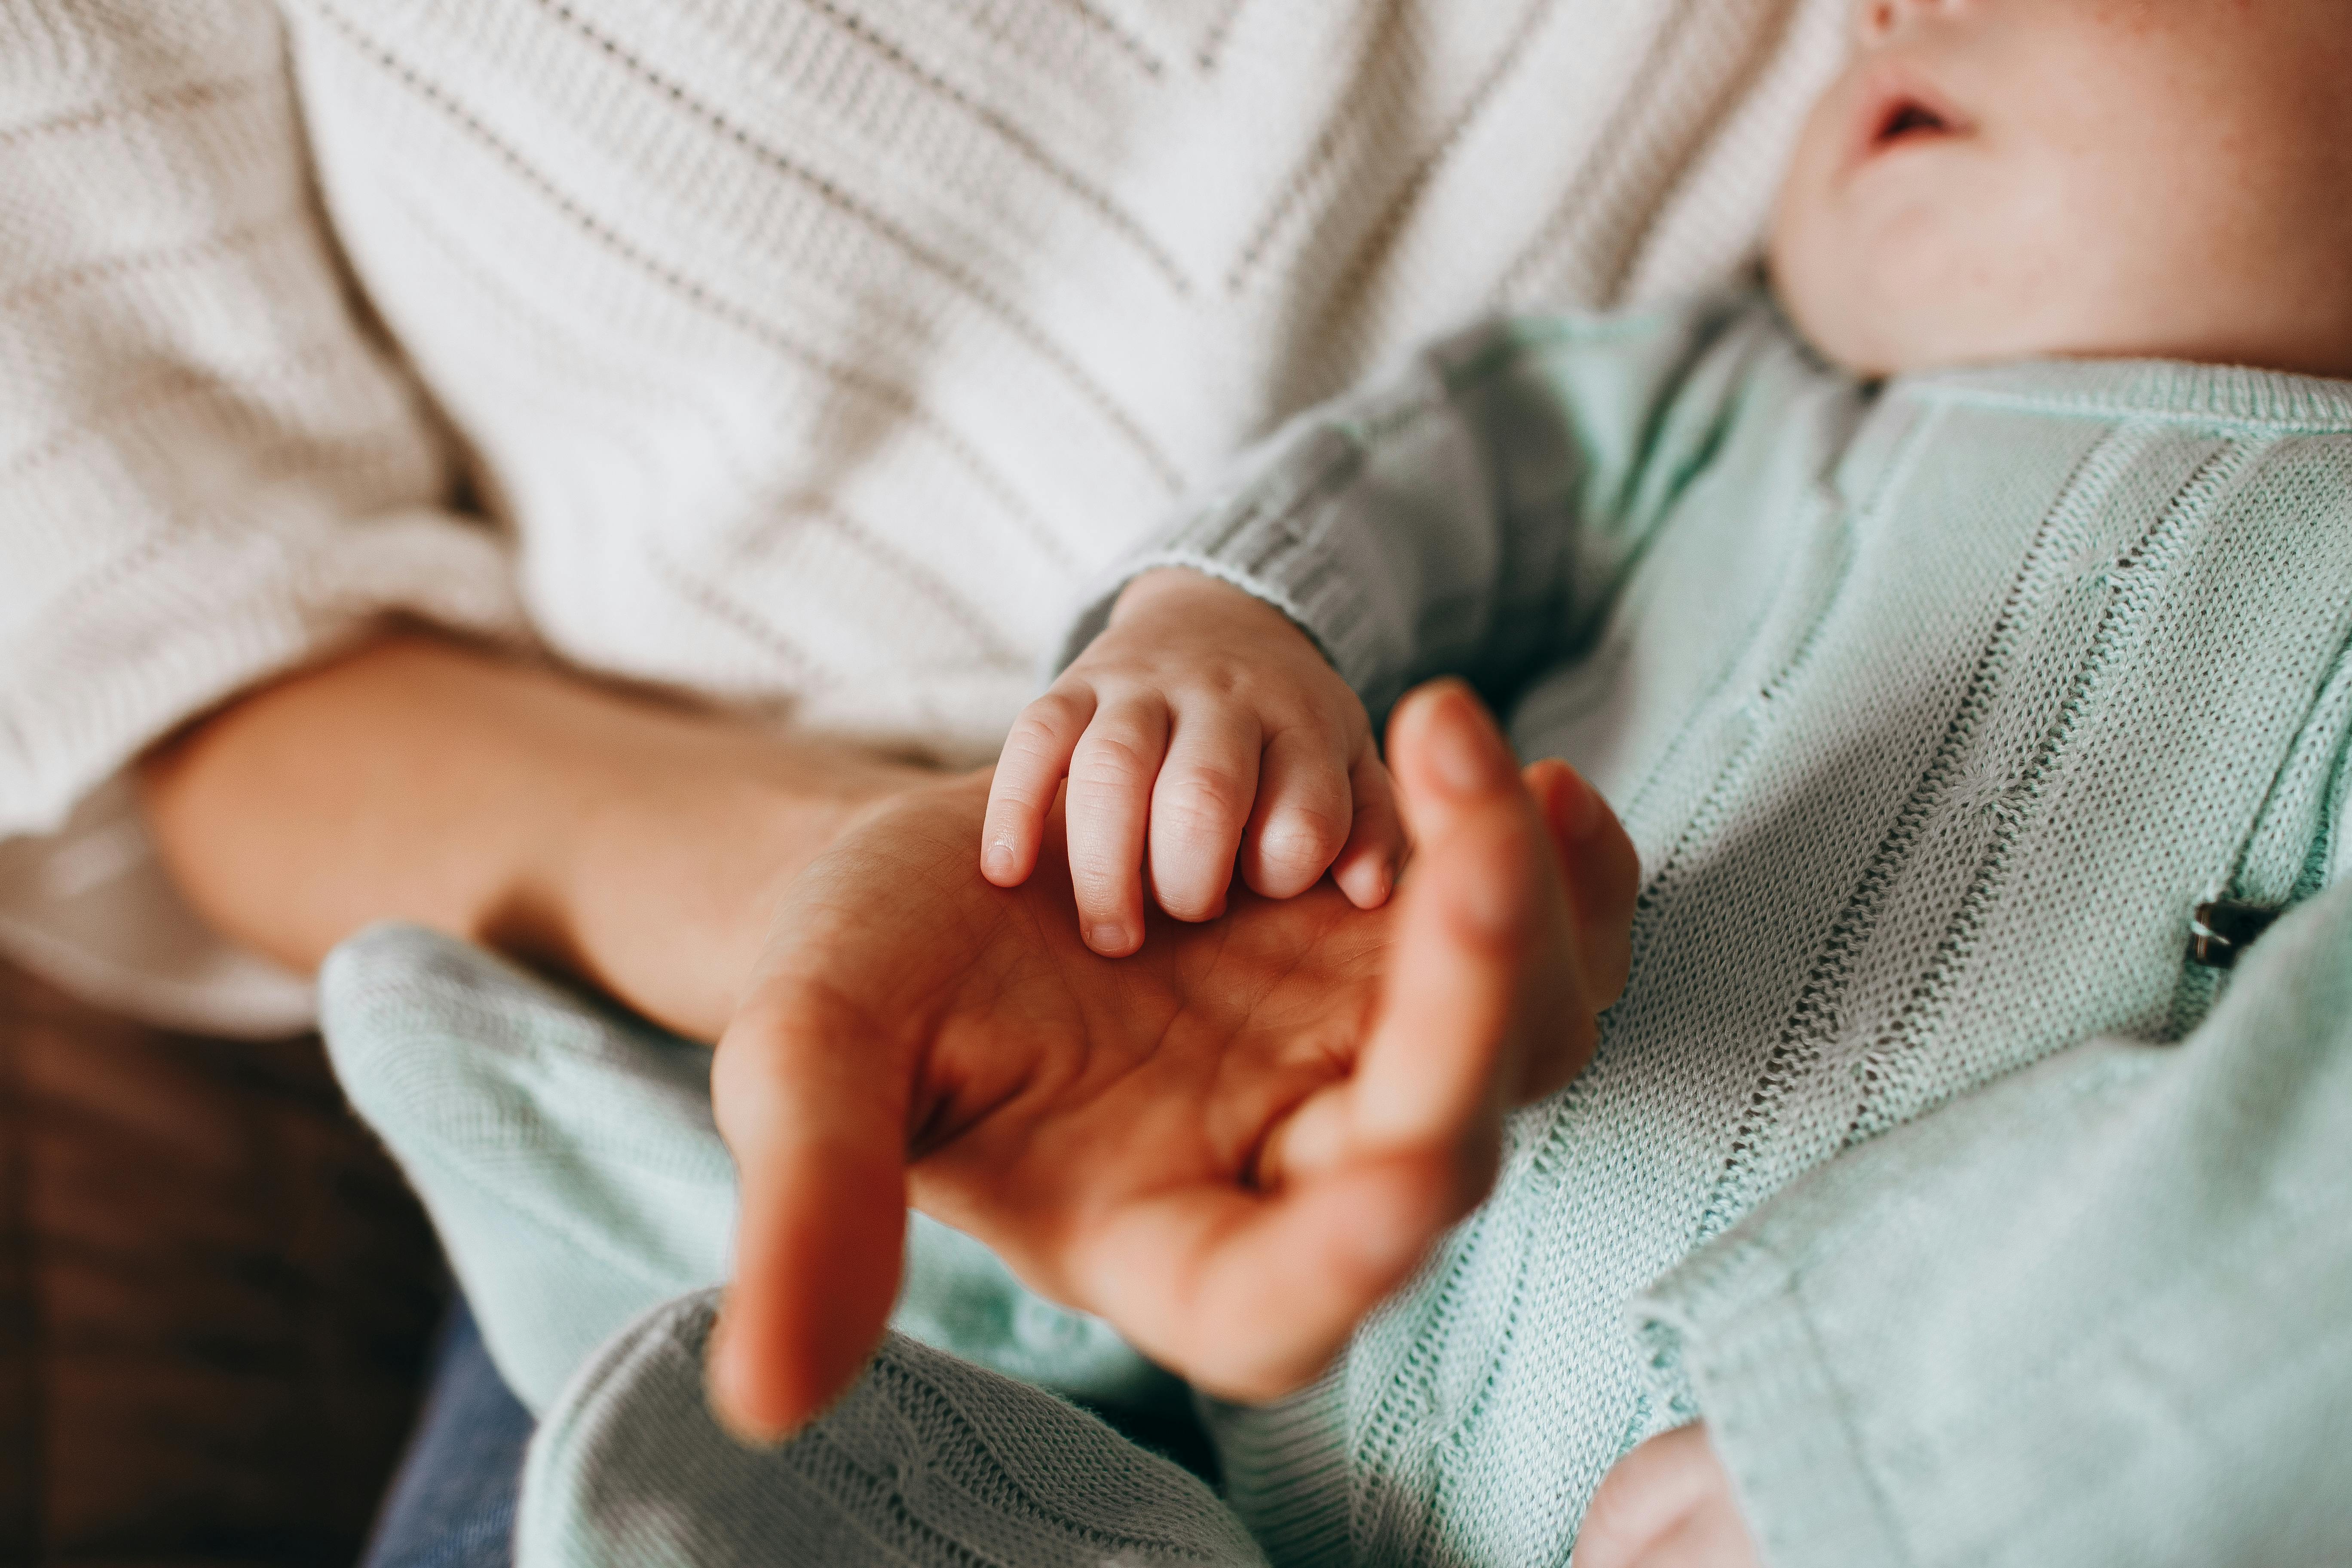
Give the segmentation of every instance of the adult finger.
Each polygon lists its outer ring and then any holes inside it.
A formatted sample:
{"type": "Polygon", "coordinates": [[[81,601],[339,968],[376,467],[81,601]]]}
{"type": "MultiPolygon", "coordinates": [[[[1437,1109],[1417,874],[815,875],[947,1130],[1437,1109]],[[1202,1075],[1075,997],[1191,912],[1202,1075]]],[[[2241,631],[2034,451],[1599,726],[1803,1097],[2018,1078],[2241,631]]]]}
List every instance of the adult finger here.
{"type": "Polygon", "coordinates": [[[831,993],[786,974],[767,979],[721,1039],[712,1068],[713,1111],[736,1163],[740,1192],[734,1271],[709,1358],[709,1393],[721,1421],[746,1438],[775,1442],[798,1430],[851,1386],[879,1342],[898,1285],[904,1225],[907,1076],[873,1060],[872,1032],[844,1013],[831,993]]]}
{"type": "Polygon", "coordinates": [[[1169,717],[1165,705],[1155,698],[1118,700],[1100,707],[1075,751],[1068,773],[1067,815],[1070,869],[1082,936],[1091,949],[1103,956],[1124,956],[1140,946],[1144,929],[1141,881],[1143,855],[1152,788],[1168,743],[1169,717]]]}
{"type": "Polygon", "coordinates": [[[1413,874],[1404,886],[1379,1017],[1350,1079],[1333,1092],[1346,1103],[1351,1138],[1361,1147],[1391,1148],[1434,1142],[1467,1147],[1497,1135],[1500,1112],[1530,1050],[1590,1054],[1591,1020],[1577,997],[1568,908],[1542,822],[1499,730],[1465,686],[1442,681],[1406,699],[1392,721],[1390,756],[1418,843],[1413,874]]]}
{"type": "Polygon", "coordinates": [[[1543,811],[1551,834],[1576,922],[1578,957],[1589,1003],[1596,1009],[1605,1009],[1622,993],[1630,964],[1630,928],[1640,887],[1640,858],[1628,834],[1599,792],[1574,769],[1559,760],[1543,760],[1526,769],[1527,785],[1543,811]]]}
{"type": "Polygon", "coordinates": [[[1167,753],[1151,789],[1148,851],[1153,891],[1161,907],[1181,921],[1203,921],[1221,913],[1242,837],[1258,786],[1261,738],[1255,721],[1246,713],[1223,705],[1178,710],[1167,753]]]}
{"type": "Polygon", "coordinates": [[[1259,1193],[1207,1191],[1175,1194],[1156,1206],[1150,1243],[1102,1248],[1095,1285],[1124,1329],[1148,1337],[1147,1323],[1164,1323],[1170,1344],[1141,1346],[1254,1398],[1307,1377],[1492,1183],[1506,1084],[1517,1075],[1509,1047],[1525,1014],[1549,1005],[1544,954],[1566,941],[1567,914],[1538,816],[1501,736],[1466,689],[1448,682],[1409,698],[1393,721],[1391,750],[1420,836],[1413,876],[1403,886],[1381,1005],[1351,1078],[1312,1097],[1271,1135],[1257,1164],[1259,1193]],[[1179,1261],[1165,1274],[1148,1265],[1153,1253],[1179,1261]]]}
{"type": "Polygon", "coordinates": [[[992,776],[982,829],[982,873],[999,887],[1019,886],[1034,870],[1043,842],[1045,823],[1079,741],[1095,712],[1097,701],[1090,687],[1064,683],[1027,706],[1008,734],[992,776]]]}
{"type": "MultiPolygon", "coordinates": [[[[1555,759],[1530,763],[1522,775],[1547,824],[1572,915],[1571,953],[1581,1016],[1596,1015],[1613,1004],[1626,984],[1631,963],[1631,924],[1640,884],[1639,858],[1628,835],[1599,793],[1568,764],[1555,759]]],[[[1575,1050],[1536,1050],[1524,1053],[1522,1075],[1512,1094],[1516,1103],[1529,1103],[1561,1089],[1583,1064],[1575,1050]]]]}
{"type": "Polygon", "coordinates": [[[1575,867],[1574,846],[1578,829],[1578,803],[1566,797],[1581,777],[1564,761],[1546,758],[1525,765],[1521,779],[1543,817],[1562,877],[1572,877],[1575,867]]]}
{"type": "Polygon", "coordinates": [[[1402,868],[1408,842],[1391,777],[1376,752],[1368,742],[1351,767],[1349,777],[1353,818],[1349,839],[1330,868],[1336,883],[1353,904],[1361,909],[1376,908],[1387,900],[1402,868]]]}
{"type": "Polygon", "coordinates": [[[1293,897],[1317,883],[1347,843],[1353,819],[1346,755],[1337,740],[1313,726],[1291,724],[1268,736],[1261,766],[1256,803],[1242,848],[1240,868],[1246,885],[1262,895],[1280,899],[1293,897]]]}
{"type": "Polygon", "coordinates": [[[1592,1496],[1580,1530],[1570,1568],[1633,1568],[1648,1561],[1648,1553],[1682,1524],[1707,1495],[1714,1459],[1702,1426],[1695,1423],[1649,1439],[1612,1467],[1592,1496]]]}

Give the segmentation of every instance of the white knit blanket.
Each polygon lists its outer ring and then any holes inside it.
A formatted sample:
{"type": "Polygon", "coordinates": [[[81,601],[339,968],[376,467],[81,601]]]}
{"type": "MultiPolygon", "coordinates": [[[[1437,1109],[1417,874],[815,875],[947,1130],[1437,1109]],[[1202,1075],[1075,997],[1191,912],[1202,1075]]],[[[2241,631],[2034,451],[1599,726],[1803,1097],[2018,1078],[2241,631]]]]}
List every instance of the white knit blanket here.
{"type": "Polygon", "coordinates": [[[583,668],[656,682],[954,760],[989,753],[1087,582],[1235,447],[1402,345],[1499,305],[1618,301],[1685,289],[1746,262],[1803,106],[1838,54],[1844,0],[1513,0],[1425,6],[1395,0],[0,0],[0,946],[113,1005],[203,1026],[267,1030],[300,1021],[305,995],[207,942],[169,901],[118,791],[90,798],[142,745],[208,705],[350,637],[388,607],[535,644],[583,668]]]}

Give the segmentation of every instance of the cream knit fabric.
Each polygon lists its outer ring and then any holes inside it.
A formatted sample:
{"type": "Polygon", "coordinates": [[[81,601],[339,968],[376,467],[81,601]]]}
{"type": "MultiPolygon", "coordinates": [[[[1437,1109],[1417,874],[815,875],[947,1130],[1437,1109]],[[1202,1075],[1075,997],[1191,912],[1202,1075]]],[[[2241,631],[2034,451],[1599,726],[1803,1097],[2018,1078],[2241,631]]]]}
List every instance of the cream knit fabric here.
{"type": "Polygon", "coordinates": [[[387,606],[533,642],[580,666],[772,710],[792,721],[972,758],[992,750],[1083,584],[1237,444],[1399,346],[1496,305],[1649,298],[1729,272],[1748,254],[1798,117],[1838,51],[1843,0],[1529,0],[1438,6],[1391,0],[0,0],[0,943],[121,1003],[224,1026],[292,1022],[302,1000],[222,961],[165,909],[119,793],[67,816],[152,738],[241,688],[349,638],[387,606]]]}

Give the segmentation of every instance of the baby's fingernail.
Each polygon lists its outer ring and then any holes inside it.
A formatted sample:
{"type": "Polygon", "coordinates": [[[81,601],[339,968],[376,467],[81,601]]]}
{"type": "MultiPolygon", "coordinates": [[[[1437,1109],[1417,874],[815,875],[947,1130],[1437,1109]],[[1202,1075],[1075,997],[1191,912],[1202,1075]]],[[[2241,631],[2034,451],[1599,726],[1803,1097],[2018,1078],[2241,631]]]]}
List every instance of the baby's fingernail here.
{"type": "Polygon", "coordinates": [[[1384,901],[1390,889],[1390,873],[1387,868],[1377,863],[1359,863],[1341,868],[1335,868],[1333,875],[1343,894],[1358,908],[1367,910],[1376,908],[1384,901]]]}
{"type": "Polygon", "coordinates": [[[998,838],[986,848],[983,858],[983,867],[986,873],[992,879],[1001,880],[1013,876],[1016,864],[1015,849],[1010,837],[998,838]]]}
{"type": "Polygon", "coordinates": [[[1088,933],[1089,945],[1099,953],[1109,955],[1124,954],[1129,945],[1124,926],[1113,923],[1100,923],[1092,927],[1088,933]]]}

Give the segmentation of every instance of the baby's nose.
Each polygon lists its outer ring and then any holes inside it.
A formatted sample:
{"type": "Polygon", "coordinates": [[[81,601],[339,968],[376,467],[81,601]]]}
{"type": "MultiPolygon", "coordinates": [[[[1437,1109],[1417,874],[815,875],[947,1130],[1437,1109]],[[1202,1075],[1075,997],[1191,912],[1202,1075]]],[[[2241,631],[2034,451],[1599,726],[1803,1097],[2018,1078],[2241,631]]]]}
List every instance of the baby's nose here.
{"type": "Polygon", "coordinates": [[[1952,14],[1960,10],[1969,0],[1861,0],[1857,9],[1858,32],[1864,46],[1885,43],[1909,23],[1930,16],[1952,14]]]}

